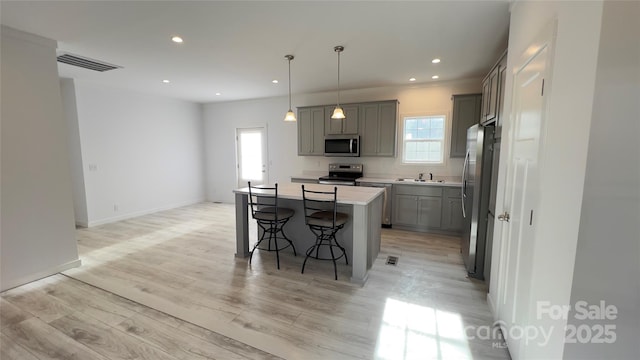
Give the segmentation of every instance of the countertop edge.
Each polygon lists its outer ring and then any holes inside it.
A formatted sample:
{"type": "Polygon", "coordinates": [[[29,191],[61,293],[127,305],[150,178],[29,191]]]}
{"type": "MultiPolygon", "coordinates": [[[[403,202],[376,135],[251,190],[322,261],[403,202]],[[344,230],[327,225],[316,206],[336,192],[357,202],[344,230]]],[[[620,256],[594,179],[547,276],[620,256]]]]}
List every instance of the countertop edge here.
{"type": "MultiPolygon", "coordinates": [[[[361,201],[357,200],[341,199],[340,196],[341,191],[355,191],[359,187],[347,186],[343,186],[337,185],[338,189],[338,198],[337,200],[338,204],[351,205],[357,205],[366,206],[368,205],[384,193],[384,189],[377,187],[374,194],[368,194],[367,200],[361,201]]],[[[284,193],[279,192],[278,197],[282,199],[298,200],[302,201],[302,193],[295,195],[284,193]]],[[[248,195],[248,186],[243,188],[238,188],[231,191],[235,194],[243,194],[248,195]]],[[[308,184],[314,187],[320,187],[325,188],[328,190],[332,189],[335,185],[308,184]]]]}

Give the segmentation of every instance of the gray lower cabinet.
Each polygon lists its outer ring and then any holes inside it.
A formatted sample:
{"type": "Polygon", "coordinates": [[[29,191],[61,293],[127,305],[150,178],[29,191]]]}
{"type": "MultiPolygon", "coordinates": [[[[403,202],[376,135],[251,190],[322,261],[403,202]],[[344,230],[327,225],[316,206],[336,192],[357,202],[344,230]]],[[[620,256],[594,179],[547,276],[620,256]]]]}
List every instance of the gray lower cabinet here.
{"type": "Polygon", "coordinates": [[[393,221],[393,225],[411,225],[415,226],[418,222],[418,213],[417,196],[415,195],[395,194],[393,204],[394,204],[393,215],[394,219],[393,221]]]}
{"type": "Polygon", "coordinates": [[[467,129],[471,126],[478,123],[480,118],[482,103],[482,94],[471,94],[467,95],[453,95],[453,108],[452,129],[450,151],[450,158],[465,157],[466,151],[467,129]]]}
{"type": "Polygon", "coordinates": [[[298,130],[298,155],[311,155],[320,156],[324,155],[324,139],[325,117],[325,106],[314,107],[298,108],[298,116],[297,120],[298,130]]]}
{"type": "Polygon", "coordinates": [[[350,134],[357,135],[359,130],[359,106],[356,104],[351,104],[342,106],[346,119],[332,119],[331,116],[335,107],[336,106],[325,106],[325,120],[324,131],[325,135],[342,134],[350,134]]]}
{"type": "Polygon", "coordinates": [[[406,227],[412,229],[418,229],[425,230],[441,228],[442,210],[442,187],[430,186],[400,185],[394,185],[393,214],[393,226],[398,227],[406,227]]]}
{"type": "Polygon", "coordinates": [[[393,227],[397,228],[417,231],[456,234],[461,232],[463,222],[459,191],[457,188],[428,185],[394,185],[393,196],[393,227]]]}
{"type": "Polygon", "coordinates": [[[463,225],[462,207],[460,190],[456,188],[447,188],[444,192],[443,200],[442,223],[442,228],[446,230],[457,232],[461,232],[463,225]]]}
{"type": "Polygon", "coordinates": [[[425,227],[429,229],[437,229],[441,228],[442,210],[442,198],[434,196],[419,196],[417,200],[418,204],[418,224],[425,227]]]}
{"type": "Polygon", "coordinates": [[[391,101],[385,101],[359,104],[359,114],[360,118],[359,125],[359,134],[361,138],[361,145],[360,152],[361,156],[395,157],[396,148],[396,126],[398,102],[395,100],[391,101]]]}

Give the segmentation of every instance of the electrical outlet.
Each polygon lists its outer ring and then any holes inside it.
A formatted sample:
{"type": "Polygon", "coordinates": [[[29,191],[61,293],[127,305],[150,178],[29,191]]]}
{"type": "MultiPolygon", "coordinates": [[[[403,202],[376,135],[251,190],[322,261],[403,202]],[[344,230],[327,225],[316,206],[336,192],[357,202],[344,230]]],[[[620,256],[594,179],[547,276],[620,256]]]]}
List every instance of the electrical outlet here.
{"type": "Polygon", "coordinates": [[[89,171],[97,171],[98,167],[97,168],[97,164],[90,164],[88,165],[89,171]]]}
{"type": "Polygon", "coordinates": [[[118,212],[119,210],[119,206],[116,204],[114,204],[113,208],[114,212],[118,212]]]}

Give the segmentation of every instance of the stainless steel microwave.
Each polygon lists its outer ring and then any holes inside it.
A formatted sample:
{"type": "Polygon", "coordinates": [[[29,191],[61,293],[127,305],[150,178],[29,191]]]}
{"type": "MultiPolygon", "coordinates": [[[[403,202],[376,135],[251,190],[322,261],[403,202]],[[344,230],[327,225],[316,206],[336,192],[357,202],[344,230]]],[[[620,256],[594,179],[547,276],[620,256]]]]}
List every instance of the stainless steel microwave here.
{"type": "Polygon", "coordinates": [[[326,135],[325,139],[324,156],[331,157],[360,157],[360,137],[357,135],[326,135]]]}

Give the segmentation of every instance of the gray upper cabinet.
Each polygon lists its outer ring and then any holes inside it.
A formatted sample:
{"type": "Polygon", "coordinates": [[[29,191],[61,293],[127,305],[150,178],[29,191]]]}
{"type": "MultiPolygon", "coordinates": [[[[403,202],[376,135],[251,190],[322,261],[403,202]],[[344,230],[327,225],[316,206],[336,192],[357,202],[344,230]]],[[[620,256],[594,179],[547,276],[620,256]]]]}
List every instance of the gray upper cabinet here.
{"type": "Polygon", "coordinates": [[[502,65],[499,74],[499,84],[498,91],[499,89],[498,100],[498,114],[496,118],[495,125],[496,129],[495,130],[495,138],[497,139],[501,138],[502,130],[502,126],[504,114],[504,93],[506,78],[506,56],[503,60],[504,65],[502,65]]]}
{"type": "Polygon", "coordinates": [[[482,94],[471,94],[467,95],[453,95],[453,115],[450,154],[450,158],[465,157],[466,149],[467,129],[471,126],[478,123],[480,119],[481,108],[482,104],[482,94]]]}
{"type": "Polygon", "coordinates": [[[341,134],[360,135],[360,156],[391,157],[395,156],[396,144],[396,125],[398,104],[397,100],[344,104],[342,105],[346,118],[341,120],[331,119],[331,115],[336,105],[329,105],[302,107],[298,107],[298,155],[305,156],[319,156],[324,155],[324,139],[325,135],[341,134]]]}
{"type": "Polygon", "coordinates": [[[499,81],[498,77],[499,73],[499,68],[496,66],[485,80],[483,84],[483,109],[482,114],[481,123],[486,123],[494,121],[497,113],[498,103],[498,91],[499,81]]]}
{"type": "Polygon", "coordinates": [[[358,134],[359,126],[359,108],[358,104],[350,104],[342,106],[346,119],[332,119],[331,116],[335,107],[336,106],[325,106],[325,120],[324,131],[325,135],[340,134],[351,134],[355,135],[358,134]]]}
{"type": "Polygon", "coordinates": [[[318,106],[316,107],[305,107],[298,108],[298,116],[297,120],[298,126],[298,155],[311,155],[320,156],[324,155],[324,139],[325,117],[325,106],[318,106]]]}
{"type": "Polygon", "coordinates": [[[361,138],[361,156],[395,157],[396,143],[396,130],[398,101],[394,100],[388,101],[365,103],[359,105],[359,114],[360,118],[359,125],[359,134],[361,138]]]}
{"type": "Polygon", "coordinates": [[[495,122],[500,121],[499,116],[501,105],[501,101],[504,96],[504,78],[506,74],[506,51],[494,66],[483,82],[483,94],[482,112],[480,120],[481,124],[486,125],[495,122]]]}

